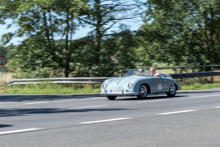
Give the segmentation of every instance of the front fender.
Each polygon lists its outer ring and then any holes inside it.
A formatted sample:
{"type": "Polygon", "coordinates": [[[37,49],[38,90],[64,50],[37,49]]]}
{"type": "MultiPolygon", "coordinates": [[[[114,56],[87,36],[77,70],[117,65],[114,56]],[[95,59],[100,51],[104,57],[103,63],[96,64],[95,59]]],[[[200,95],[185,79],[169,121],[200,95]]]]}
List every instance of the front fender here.
{"type": "Polygon", "coordinates": [[[150,80],[143,80],[145,81],[141,80],[138,80],[134,86],[134,88],[133,88],[135,92],[138,92],[136,93],[140,94],[140,88],[142,84],[148,85],[147,86],[148,90],[148,93],[151,93],[151,88],[150,84],[151,84],[150,80]]]}

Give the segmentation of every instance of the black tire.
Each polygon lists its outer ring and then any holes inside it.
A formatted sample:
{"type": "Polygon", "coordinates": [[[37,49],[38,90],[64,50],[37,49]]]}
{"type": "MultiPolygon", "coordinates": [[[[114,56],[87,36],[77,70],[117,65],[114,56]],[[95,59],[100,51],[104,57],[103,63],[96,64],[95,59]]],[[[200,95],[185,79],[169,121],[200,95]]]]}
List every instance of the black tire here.
{"type": "Polygon", "coordinates": [[[148,93],[148,89],[146,85],[144,84],[142,84],[139,89],[139,95],[137,95],[137,98],[146,98],[148,93]]]}
{"type": "Polygon", "coordinates": [[[108,96],[106,97],[110,100],[115,100],[117,96],[108,96]]]}
{"type": "Polygon", "coordinates": [[[173,83],[171,86],[170,84],[169,90],[170,91],[166,93],[168,97],[174,97],[176,94],[176,87],[173,83]]]}

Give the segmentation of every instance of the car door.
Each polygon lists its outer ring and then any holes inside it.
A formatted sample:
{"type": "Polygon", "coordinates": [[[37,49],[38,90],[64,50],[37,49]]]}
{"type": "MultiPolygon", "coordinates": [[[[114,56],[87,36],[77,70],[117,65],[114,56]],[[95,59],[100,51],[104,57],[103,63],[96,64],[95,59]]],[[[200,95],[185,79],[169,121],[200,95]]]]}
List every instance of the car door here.
{"type": "Polygon", "coordinates": [[[161,77],[163,82],[162,85],[163,91],[166,92],[169,90],[169,86],[172,85],[170,83],[170,79],[169,79],[166,77],[161,77]]]}
{"type": "Polygon", "coordinates": [[[164,83],[165,84],[163,77],[156,77],[152,76],[152,85],[151,89],[152,93],[156,93],[165,91],[164,83]]]}

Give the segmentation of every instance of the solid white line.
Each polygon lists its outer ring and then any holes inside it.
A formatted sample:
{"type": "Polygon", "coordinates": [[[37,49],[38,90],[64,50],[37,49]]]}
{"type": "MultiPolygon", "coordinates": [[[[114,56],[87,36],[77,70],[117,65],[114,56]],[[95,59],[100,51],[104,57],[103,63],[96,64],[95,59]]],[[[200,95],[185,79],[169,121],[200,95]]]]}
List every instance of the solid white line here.
{"type": "MultiPolygon", "coordinates": [[[[75,109],[84,109],[84,108],[97,108],[97,107],[104,107],[108,105],[94,105],[94,106],[84,106],[84,107],[77,107],[75,109]]],[[[72,109],[72,108],[69,108],[72,109]]],[[[73,109],[74,109],[74,108],[73,109]]]]}
{"type": "Polygon", "coordinates": [[[220,96],[220,95],[205,95],[201,96],[196,96],[191,98],[198,98],[209,97],[220,96]]]}
{"type": "Polygon", "coordinates": [[[47,103],[47,101],[42,101],[44,102],[39,102],[27,103],[25,103],[30,105],[31,104],[38,104],[47,103]]]}
{"type": "Polygon", "coordinates": [[[217,106],[213,108],[219,109],[220,107],[220,106],[217,106]]]}
{"type": "Polygon", "coordinates": [[[158,115],[166,115],[173,114],[184,113],[198,111],[196,110],[184,110],[182,111],[178,111],[170,112],[162,113],[158,113],[158,115]]]}
{"type": "Polygon", "coordinates": [[[83,122],[79,123],[82,124],[92,124],[97,123],[108,122],[115,121],[124,120],[133,119],[131,118],[114,118],[114,119],[100,120],[95,121],[83,122]]]}
{"type": "Polygon", "coordinates": [[[103,97],[99,98],[101,97],[97,98],[87,98],[90,99],[94,99],[92,100],[97,99],[103,99],[103,97]]]}
{"type": "Polygon", "coordinates": [[[149,101],[145,101],[137,102],[138,103],[147,103],[156,102],[167,101],[167,99],[165,100],[149,100],[151,101],[147,100],[149,101]]]}
{"type": "Polygon", "coordinates": [[[33,131],[40,130],[40,128],[30,128],[30,129],[16,130],[10,131],[0,132],[0,135],[10,134],[19,133],[33,131]]]}
{"type": "Polygon", "coordinates": [[[97,98],[88,98],[76,99],[79,100],[94,100],[99,99],[103,99],[103,97],[99,98],[101,97],[97,98]]]}

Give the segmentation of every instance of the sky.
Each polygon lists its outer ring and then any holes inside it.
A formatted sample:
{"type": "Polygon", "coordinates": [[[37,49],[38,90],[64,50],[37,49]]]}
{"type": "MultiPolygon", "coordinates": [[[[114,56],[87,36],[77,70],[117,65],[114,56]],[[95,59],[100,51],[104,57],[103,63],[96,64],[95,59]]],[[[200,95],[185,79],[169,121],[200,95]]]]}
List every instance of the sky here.
{"type": "MultiPolygon", "coordinates": [[[[126,24],[129,28],[130,30],[135,31],[133,30],[138,30],[143,23],[143,22],[140,17],[139,19],[131,20],[126,20],[119,22],[122,23],[126,24]]],[[[82,27],[77,30],[73,38],[74,39],[82,38],[83,37],[87,36],[87,33],[91,31],[92,29],[88,26],[84,28],[82,28],[82,27]]],[[[8,23],[4,25],[0,25],[0,39],[2,36],[3,35],[7,33],[16,31],[18,28],[19,27],[15,27],[8,29],[7,28],[7,24],[9,24],[12,21],[8,20],[6,21],[8,23]]],[[[21,41],[25,39],[24,37],[22,38],[14,37],[6,46],[12,43],[16,45],[18,45],[22,42],[21,41]]],[[[118,25],[117,24],[109,31],[115,30],[113,31],[118,31],[119,29],[118,25]]]]}

